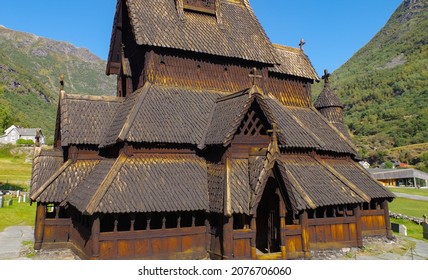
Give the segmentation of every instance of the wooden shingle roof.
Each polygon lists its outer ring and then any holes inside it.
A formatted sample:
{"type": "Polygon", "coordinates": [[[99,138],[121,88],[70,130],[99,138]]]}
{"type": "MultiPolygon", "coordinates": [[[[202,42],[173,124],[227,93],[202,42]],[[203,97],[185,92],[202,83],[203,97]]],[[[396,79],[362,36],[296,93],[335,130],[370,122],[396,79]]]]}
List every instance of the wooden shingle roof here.
{"type": "Polygon", "coordinates": [[[94,169],[100,162],[100,160],[78,160],[74,162],[70,160],[68,160],[38,189],[32,194],[31,199],[38,202],[49,203],[60,203],[64,202],[66,198],[94,169]]]}
{"type": "Polygon", "coordinates": [[[119,106],[122,102],[124,98],[108,96],[91,96],[79,95],[61,94],[60,105],[60,134],[62,146],[66,146],[72,144],[93,144],[98,145],[104,136],[105,129],[110,126],[114,116],[119,106]]]}
{"type": "Polygon", "coordinates": [[[329,170],[312,157],[308,155],[299,155],[297,156],[284,156],[281,161],[285,169],[291,173],[290,183],[296,185],[295,188],[303,188],[305,192],[318,208],[319,207],[334,205],[353,204],[367,202],[364,198],[329,170]]]}
{"type": "Polygon", "coordinates": [[[215,101],[221,94],[204,90],[189,89],[152,85],[147,83],[144,87],[131,94],[123,103],[118,110],[118,112],[113,121],[111,128],[107,130],[105,139],[102,142],[102,146],[112,145],[118,141],[142,142],[159,143],[182,143],[198,145],[202,142],[205,129],[208,124],[210,113],[215,101]]]}
{"type": "Polygon", "coordinates": [[[83,181],[77,185],[67,199],[68,203],[74,206],[80,211],[90,214],[97,212],[106,213],[157,212],[209,210],[207,167],[204,160],[194,155],[145,155],[130,157],[121,155],[115,160],[105,160],[94,168],[93,172],[83,181]]]}
{"type": "MultiPolygon", "coordinates": [[[[134,36],[138,45],[162,47],[222,56],[236,58],[273,64],[277,62],[276,55],[272,45],[249,5],[235,1],[219,0],[219,11],[214,15],[180,10],[175,0],[123,0],[126,4],[134,36]]],[[[118,26],[120,17],[116,14],[114,26],[118,26]]],[[[113,47],[111,48],[109,58],[116,57],[112,53],[113,47]]],[[[115,43],[113,39],[111,46],[115,43]]],[[[117,33],[113,32],[113,37],[117,33]]],[[[118,13],[120,9],[115,12],[118,13]]]]}
{"type": "Polygon", "coordinates": [[[344,108],[343,104],[339,98],[335,93],[330,87],[329,83],[327,82],[324,87],[314,104],[314,108],[320,109],[330,107],[337,107],[344,108]]]}
{"type": "Polygon", "coordinates": [[[319,78],[314,68],[306,54],[301,49],[295,48],[274,44],[275,49],[279,62],[279,63],[274,66],[269,68],[270,72],[295,76],[302,77],[316,81],[319,81],[319,78]]]}
{"type": "Polygon", "coordinates": [[[35,154],[32,167],[32,171],[30,187],[30,196],[34,194],[43,184],[45,182],[60,168],[63,163],[63,154],[61,150],[54,149],[52,150],[42,150],[38,148],[39,152],[35,154]]]}

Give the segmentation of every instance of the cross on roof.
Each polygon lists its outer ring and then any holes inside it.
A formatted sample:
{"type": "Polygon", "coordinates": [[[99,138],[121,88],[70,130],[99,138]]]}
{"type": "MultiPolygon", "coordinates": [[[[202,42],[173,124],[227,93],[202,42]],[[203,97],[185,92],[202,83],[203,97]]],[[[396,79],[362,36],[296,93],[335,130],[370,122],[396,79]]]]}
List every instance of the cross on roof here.
{"type": "Polygon", "coordinates": [[[279,132],[282,132],[282,130],[278,128],[277,124],[274,121],[272,124],[272,129],[267,130],[268,133],[272,133],[272,142],[273,142],[277,143],[278,141],[278,136],[277,136],[279,132]]]}
{"type": "Polygon", "coordinates": [[[329,74],[327,69],[324,70],[324,75],[322,76],[322,80],[323,79],[325,80],[325,84],[328,84],[329,83],[329,79],[330,73],[329,74]]]}
{"type": "Polygon", "coordinates": [[[251,72],[248,76],[251,78],[252,78],[252,85],[254,86],[256,83],[256,79],[262,79],[263,76],[259,74],[257,74],[257,68],[254,67],[251,72]]]}
{"type": "Polygon", "coordinates": [[[306,43],[303,38],[302,38],[299,43],[300,50],[302,50],[303,52],[303,47],[306,43]]]}

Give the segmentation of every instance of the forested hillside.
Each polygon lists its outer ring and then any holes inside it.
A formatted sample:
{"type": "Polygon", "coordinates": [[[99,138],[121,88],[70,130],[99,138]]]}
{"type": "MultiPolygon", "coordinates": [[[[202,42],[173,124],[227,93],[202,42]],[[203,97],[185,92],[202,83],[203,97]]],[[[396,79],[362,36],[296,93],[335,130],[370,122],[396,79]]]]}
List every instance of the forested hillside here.
{"type": "MultiPolygon", "coordinates": [[[[352,58],[333,73],[332,80],[336,91],[345,105],[346,122],[353,136],[356,143],[360,148],[360,155],[373,161],[384,160],[388,153],[389,149],[428,142],[428,0],[404,0],[386,24],[369,43],[357,52],[352,58]]],[[[411,164],[417,164],[419,155],[407,155],[411,164]]],[[[314,88],[314,93],[320,93],[319,85],[314,88]]],[[[405,158],[404,154],[400,157],[405,158]]]]}
{"type": "Polygon", "coordinates": [[[67,93],[105,95],[113,95],[115,91],[115,77],[106,77],[105,72],[105,62],[86,49],[77,48],[68,43],[51,40],[27,33],[17,32],[0,26],[0,135],[4,129],[13,124],[25,127],[41,127],[48,137],[52,138],[55,123],[56,111],[59,89],[59,76],[64,73],[67,93]]]}

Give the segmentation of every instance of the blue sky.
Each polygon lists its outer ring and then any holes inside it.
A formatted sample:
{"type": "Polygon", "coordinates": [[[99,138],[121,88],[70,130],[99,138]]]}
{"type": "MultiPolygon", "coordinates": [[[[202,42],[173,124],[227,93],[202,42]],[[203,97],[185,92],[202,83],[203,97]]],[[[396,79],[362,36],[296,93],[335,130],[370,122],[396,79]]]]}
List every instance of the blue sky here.
{"type": "MultiPolygon", "coordinates": [[[[272,0],[250,0],[255,13],[272,42],[285,45],[297,47],[301,37],[306,41],[305,50],[319,74],[326,68],[332,72],[343,64],[357,51],[367,43],[385,24],[402,0],[272,0]]],[[[116,0],[26,0],[14,1],[0,0],[0,24],[12,29],[27,32],[57,40],[69,42],[78,47],[84,47],[89,49],[101,58],[106,59],[109,46],[116,0]]]]}

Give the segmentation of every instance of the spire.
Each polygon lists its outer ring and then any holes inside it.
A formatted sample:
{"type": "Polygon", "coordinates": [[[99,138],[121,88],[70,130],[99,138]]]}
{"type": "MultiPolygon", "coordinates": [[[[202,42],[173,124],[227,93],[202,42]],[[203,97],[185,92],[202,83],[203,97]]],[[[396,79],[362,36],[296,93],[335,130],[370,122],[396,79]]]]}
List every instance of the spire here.
{"type": "Polygon", "coordinates": [[[334,92],[330,87],[329,78],[331,74],[329,73],[327,69],[325,69],[322,78],[324,81],[324,87],[322,91],[314,104],[314,107],[319,110],[324,108],[333,107],[338,107],[343,109],[344,106],[340,100],[334,92]]]}
{"type": "Polygon", "coordinates": [[[324,81],[324,87],[314,104],[314,107],[334,126],[346,137],[350,140],[350,136],[346,126],[343,119],[343,109],[344,107],[340,99],[330,87],[330,83],[329,80],[330,74],[326,68],[322,77],[324,81]]]}

